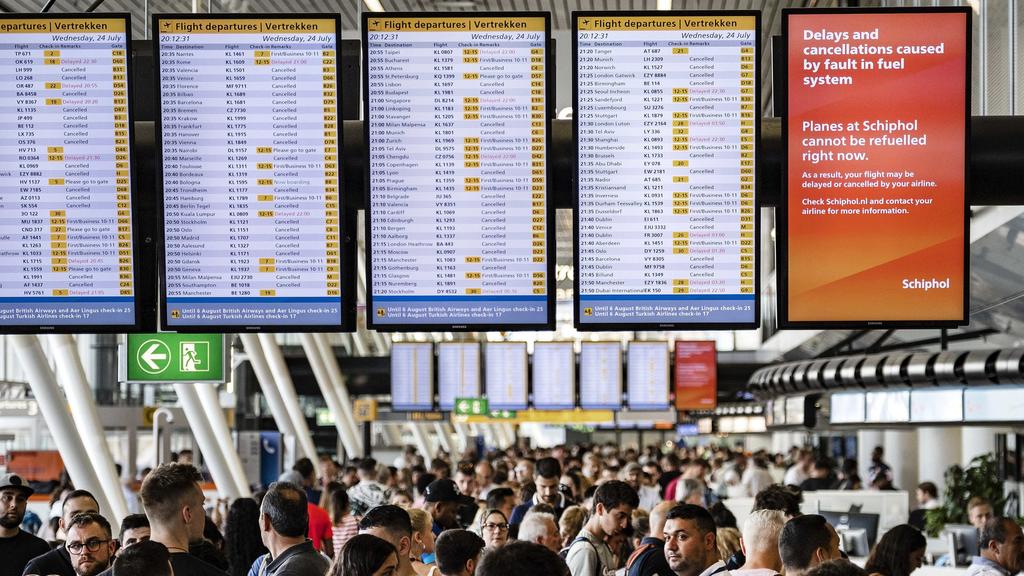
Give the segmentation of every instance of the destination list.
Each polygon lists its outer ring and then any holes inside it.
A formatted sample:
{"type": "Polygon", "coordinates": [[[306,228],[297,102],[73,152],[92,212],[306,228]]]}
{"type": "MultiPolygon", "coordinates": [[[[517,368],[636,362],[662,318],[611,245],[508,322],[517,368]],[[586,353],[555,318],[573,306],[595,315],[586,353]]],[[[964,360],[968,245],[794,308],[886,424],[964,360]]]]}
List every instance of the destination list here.
{"type": "Polygon", "coordinates": [[[218,325],[337,325],[341,323],[341,257],[336,23],[334,19],[160,19],[159,24],[159,56],[165,250],[167,326],[218,325]]]}
{"type": "Polygon", "coordinates": [[[474,18],[373,18],[368,18],[366,43],[370,181],[369,220],[372,324],[379,326],[417,324],[471,325],[476,324],[543,324],[547,322],[548,282],[545,85],[546,28],[542,17],[474,18]]]}
{"type": "Polygon", "coordinates": [[[131,175],[128,105],[127,42],[124,18],[33,18],[0,20],[0,116],[5,120],[0,128],[0,326],[79,325],[125,326],[135,324],[131,175]]]}
{"type": "Polygon", "coordinates": [[[755,321],[755,125],[759,113],[755,108],[756,20],[755,16],[577,16],[577,34],[578,212],[577,241],[579,260],[578,324],[662,324],[751,323],[755,321]]]}

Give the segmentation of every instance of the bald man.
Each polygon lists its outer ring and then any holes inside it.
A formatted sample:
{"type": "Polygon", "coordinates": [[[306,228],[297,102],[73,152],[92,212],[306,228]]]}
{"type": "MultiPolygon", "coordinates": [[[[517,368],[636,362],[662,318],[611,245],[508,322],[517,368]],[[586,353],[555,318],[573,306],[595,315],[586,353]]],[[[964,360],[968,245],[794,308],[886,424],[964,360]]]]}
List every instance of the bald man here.
{"type": "Polygon", "coordinates": [[[629,558],[626,568],[628,576],[676,576],[669,566],[664,553],[664,528],[668,511],[677,504],[671,501],[665,501],[654,506],[650,513],[649,521],[651,530],[650,535],[642,539],[640,545],[629,558]]]}

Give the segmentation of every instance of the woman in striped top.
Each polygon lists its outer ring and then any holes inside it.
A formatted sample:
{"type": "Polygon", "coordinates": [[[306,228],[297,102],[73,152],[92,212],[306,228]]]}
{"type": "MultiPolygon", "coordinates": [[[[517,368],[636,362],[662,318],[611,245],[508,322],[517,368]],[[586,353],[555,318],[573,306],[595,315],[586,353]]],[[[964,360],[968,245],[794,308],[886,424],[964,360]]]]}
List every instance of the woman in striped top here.
{"type": "Polygon", "coordinates": [[[350,504],[346,489],[336,489],[331,492],[329,498],[329,512],[332,523],[334,558],[338,558],[341,550],[345,543],[358,533],[358,520],[351,512],[350,504]]]}

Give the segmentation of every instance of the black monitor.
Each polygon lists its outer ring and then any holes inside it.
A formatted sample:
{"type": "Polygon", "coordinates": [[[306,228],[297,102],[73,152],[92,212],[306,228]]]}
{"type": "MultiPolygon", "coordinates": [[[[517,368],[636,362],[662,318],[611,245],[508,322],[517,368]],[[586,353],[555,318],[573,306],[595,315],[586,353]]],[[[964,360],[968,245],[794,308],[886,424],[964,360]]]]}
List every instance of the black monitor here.
{"type": "Polygon", "coordinates": [[[970,563],[972,557],[978,555],[980,550],[980,543],[979,532],[973,525],[967,524],[946,524],[943,530],[945,534],[952,534],[953,538],[953,547],[956,552],[956,566],[963,566],[970,563]]]}
{"type": "Polygon", "coordinates": [[[833,526],[843,539],[845,551],[851,556],[867,556],[875,543],[877,538],[880,515],[867,513],[851,512],[818,511],[833,526]],[[856,549],[850,549],[845,546],[851,546],[856,549]],[[863,537],[858,533],[863,532],[863,537]],[[845,536],[846,532],[850,536],[845,536]]]}

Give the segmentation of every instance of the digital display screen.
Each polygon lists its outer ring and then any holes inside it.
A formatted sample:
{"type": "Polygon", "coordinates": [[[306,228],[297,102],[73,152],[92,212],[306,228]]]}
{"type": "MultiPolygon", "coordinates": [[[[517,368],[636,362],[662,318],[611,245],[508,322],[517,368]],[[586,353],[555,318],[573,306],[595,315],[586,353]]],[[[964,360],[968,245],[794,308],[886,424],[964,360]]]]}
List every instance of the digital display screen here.
{"type": "Polygon", "coordinates": [[[342,251],[343,217],[339,156],[338,16],[266,17],[204,14],[200,17],[154,16],[159,103],[158,144],[160,153],[163,212],[163,326],[180,331],[284,330],[288,327],[343,329],[342,251]]]}
{"type": "Polygon", "coordinates": [[[549,15],[545,13],[491,15],[485,14],[364,14],[364,108],[369,195],[366,216],[368,267],[367,294],[368,323],[377,330],[426,329],[468,330],[497,325],[503,330],[553,327],[553,205],[547,185],[549,15]]]}
{"type": "Polygon", "coordinates": [[[666,342],[642,342],[632,341],[628,347],[627,398],[631,410],[663,410],[669,408],[669,350],[666,342]]]}
{"type": "Polygon", "coordinates": [[[951,8],[883,10],[785,10],[783,34],[787,39],[786,117],[784,121],[786,196],[780,238],[780,324],[796,327],[911,325],[955,326],[966,322],[967,179],[971,9],[951,8]]]}
{"type": "Polygon", "coordinates": [[[499,343],[489,342],[484,346],[485,354],[485,382],[489,408],[493,410],[524,410],[528,407],[527,392],[527,350],[525,342],[503,342],[499,343]]]}
{"type": "Polygon", "coordinates": [[[438,343],[438,368],[439,408],[444,411],[450,411],[454,409],[456,398],[481,398],[480,371],[480,343],[472,342],[470,343],[438,343]]]}
{"type": "Polygon", "coordinates": [[[910,397],[910,422],[959,422],[964,420],[964,393],[962,389],[917,390],[912,390],[910,397]]]}
{"type": "Polygon", "coordinates": [[[681,341],[675,341],[675,407],[679,410],[703,410],[712,409],[717,406],[717,360],[716,343],[712,341],[681,341]]]}
{"type": "Polygon", "coordinates": [[[391,353],[391,387],[392,409],[396,411],[428,411],[433,409],[433,361],[433,343],[393,343],[391,353]]]}
{"type": "Polygon", "coordinates": [[[682,437],[696,436],[700,433],[697,423],[684,423],[682,424],[677,424],[676,429],[676,435],[682,437]]]}
{"type": "Polygon", "coordinates": [[[797,396],[795,397],[789,397],[785,398],[785,417],[782,421],[789,425],[803,425],[805,422],[805,396],[797,396]]]}
{"type": "Polygon", "coordinates": [[[532,370],[533,407],[542,410],[561,410],[575,408],[575,354],[572,342],[558,343],[546,343],[536,342],[534,346],[532,370]]]}
{"type": "Polygon", "coordinates": [[[652,325],[662,328],[725,327],[754,327],[757,322],[757,229],[756,166],[759,125],[759,12],[576,13],[574,23],[574,127],[577,142],[576,269],[576,326],[591,329],[652,325]]]}
{"type": "Polygon", "coordinates": [[[882,392],[866,392],[866,403],[865,422],[872,423],[903,423],[910,422],[910,391],[886,391],[882,392]]]}
{"type": "Polygon", "coordinates": [[[964,390],[964,420],[969,422],[988,421],[1015,421],[1019,421],[1021,414],[1024,414],[1024,388],[1018,387],[984,388],[973,388],[969,387],[964,390]]]}
{"type": "MultiPolygon", "coordinates": [[[[786,402],[784,398],[779,398],[773,401],[772,407],[773,425],[786,425],[786,402]]],[[[802,408],[798,420],[793,423],[802,423],[803,419],[802,408]]]]}
{"type": "Polygon", "coordinates": [[[580,361],[580,406],[584,409],[597,409],[622,410],[622,356],[621,345],[617,342],[582,342],[581,346],[580,361]]]}
{"type": "Polygon", "coordinates": [[[841,394],[833,394],[830,398],[830,423],[837,424],[864,423],[866,417],[865,394],[861,393],[843,393],[841,394]]]}
{"type": "Polygon", "coordinates": [[[127,15],[101,17],[7,14],[0,18],[0,71],[7,80],[3,89],[5,120],[0,140],[0,254],[0,332],[97,332],[126,331],[138,325],[136,302],[136,260],[134,256],[132,122],[130,115],[129,24],[127,15]]]}

